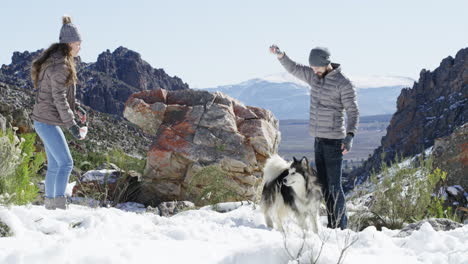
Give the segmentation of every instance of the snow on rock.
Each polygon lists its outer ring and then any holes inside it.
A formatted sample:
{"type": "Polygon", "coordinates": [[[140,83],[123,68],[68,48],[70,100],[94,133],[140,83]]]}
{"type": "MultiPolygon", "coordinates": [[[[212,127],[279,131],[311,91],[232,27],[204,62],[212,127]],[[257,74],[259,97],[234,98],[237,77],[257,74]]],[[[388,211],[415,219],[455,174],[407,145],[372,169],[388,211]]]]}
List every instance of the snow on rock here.
{"type": "Polygon", "coordinates": [[[449,219],[438,219],[432,218],[430,219],[422,220],[415,223],[412,223],[406,226],[399,232],[397,236],[402,237],[404,237],[410,235],[416,230],[421,229],[424,225],[428,224],[436,231],[446,231],[455,229],[464,226],[461,224],[453,221],[449,219]]]}
{"type": "MultiPolygon", "coordinates": [[[[184,211],[172,217],[163,217],[150,213],[140,213],[128,212],[113,208],[100,208],[94,209],[72,204],[69,210],[55,210],[49,211],[40,206],[24,206],[0,207],[0,221],[8,225],[15,236],[0,238],[0,263],[8,264],[25,263],[29,264],[40,263],[84,263],[114,264],[143,263],[174,263],[263,264],[298,263],[291,260],[284,249],[283,237],[280,232],[266,228],[260,208],[252,204],[224,204],[220,206],[228,212],[220,213],[209,209],[184,211]]],[[[405,237],[396,237],[398,230],[383,229],[380,233],[372,226],[358,233],[348,230],[333,230],[322,227],[318,235],[306,234],[306,245],[299,261],[305,263],[316,255],[321,245],[321,241],[326,241],[319,259],[318,264],[337,263],[340,251],[347,238],[356,241],[347,252],[344,263],[349,264],[377,263],[381,264],[408,263],[422,263],[457,264],[468,263],[468,255],[466,251],[468,244],[468,226],[448,231],[435,231],[430,224],[423,224],[420,229],[405,237]]],[[[301,245],[302,236],[293,232],[286,238],[288,248],[294,255],[301,245]]]]}
{"type": "Polygon", "coordinates": [[[455,196],[459,195],[458,194],[458,190],[457,186],[449,186],[446,191],[452,195],[455,196]]]}
{"type": "Polygon", "coordinates": [[[116,182],[118,178],[120,175],[120,171],[113,169],[102,169],[98,170],[91,170],[85,173],[82,177],[81,181],[85,182],[92,181],[97,181],[101,183],[101,184],[105,182],[105,181],[112,182],[116,182]]]}

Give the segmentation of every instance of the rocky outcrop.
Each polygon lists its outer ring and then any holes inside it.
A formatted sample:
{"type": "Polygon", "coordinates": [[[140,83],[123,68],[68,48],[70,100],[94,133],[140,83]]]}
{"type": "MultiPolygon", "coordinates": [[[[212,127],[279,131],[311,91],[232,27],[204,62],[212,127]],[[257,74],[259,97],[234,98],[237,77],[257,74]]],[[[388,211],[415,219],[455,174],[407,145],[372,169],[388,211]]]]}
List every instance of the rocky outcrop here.
{"type": "Polygon", "coordinates": [[[216,164],[225,172],[232,189],[243,196],[252,198],[255,194],[254,186],[261,175],[261,169],[266,159],[273,153],[277,153],[280,136],[278,128],[278,122],[270,111],[254,107],[245,106],[238,101],[220,93],[210,93],[205,91],[195,90],[169,91],[161,89],[137,93],[132,95],[127,102],[124,115],[128,120],[140,127],[150,135],[154,135],[155,139],[149,150],[143,180],[142,200],[146,203],[157,203],[161,201],[182,200],[186,198],[186,191],[192,177],[204,167],[216,164]]]}
{"type": "Polygon", "coordinates": [[[23,52],[14,52],[12,58],[11,64],[7,65],[4,64],[0,69],[0,82],[11,85],[26,89],[33,89],[32,81],[30,75],[32,61],[44,50],[37,50],[39,51],[31,52],[27,51],[23,52]]]}
{"type": "Polygon", "coordinates": [[[0,117],[0,123],[1,127],[6,126],[4,127],[10,126],[18,128],[20,133],[28,133],[33,131],[32,121],[29,116],[32,110],[32,95],[31,91],[29,91],[12,87],[3,83],[0,83],[0,114],[4,118],[0,117]],[[2,118],[5,121],[1,121],[2,118]],[[1,124],[4,122],[4,125],[1,124]]]}
{"type": "Polygon", "coordinates": [[[8,237],[13,236],[13,233],[10,227],[6,224],[1,221],[1,218],[0,220],[0,238],[3,237],[8,237]]]}
{"type": "Polygon", "coordinates": [[[404,227],[397,235],[397,237],[405,237],[410,235],[415,231],[420,229],[423,225],[427,223],[432,227],[434,231],[447,231],[462,227],[463,227],[463,225],[459,223],[453,221],[449,219],[441,218],[432,218],[430,219],[422,220],[418,222],[414,223],[412,223],[404,227]]]}
{"type": "MultiPolygon", "coordinates": [[[[125,102],[131,94],[144,90],[162,88],[169,90],[174,90],[189,89],[187,84],[177,77],[171,77],[165,73],[163,69],[155,69],[141,58],[140,54],[123,47],[119,47],[112,53],[108,50],[99,55],[96,63],[83,63],[79,57],[76,60],[78,74],[77,97],[81,102],[95,110],[105,113],[115,114],[121,116],[123,111],[125,102]]],[[[34,52],[14,52],[11,65],[3,65],[0,69],[0,82],[32,91],[32,84],[30,76],[31,63],[44,50],[39,50],[34,52]]]]}
{"type": "Polygon", "coordinates": [[[455,214],[460,218],[460,222],[464,222],[468,217],[468,193],[462,186],[458,185],[452,185],[454,186],[442,187],[439,189],[438,194],[443,198],[445,207],[449,207],[450,206],[455,214]]]}
{"type": "Polygon", "coordinates": [[[441,138],[435,140],[434,148],[433,152],[434,156],[434,167],[438,167],[443,171],[447,172],[447,185],[451,186],[456,185],[460,185],[463,189],[468,190],[468,123],[466,123],[449,136],[441,138]]]}
{"type": "Polygon", "coordinates": [[[434,145],[434,139],[450,135],[458,127],[468,122],[468,48],[464,48],[458,52],[454,58],[448,57],[443,60],[438,68],[433,71],[422,70],[419,79],[411,89],[403,89],[397,101],[397,110],[388,126],[386,136],[382,138],[381,145],[365,163],[362,167],[352,172],[347,181],[351,184],[359,184],[366,180],[372,170],[379,171],[383,155],[386,162],[394,160],[397,154],[404,157],[413,156],[434,145]]]}
{"type": "Polygon", "coordinates": [[[121,200],[130,201],[136,199],[136,192],[139,188],[141,177],[139,173],[132,170],[126,171],[118,167],[112,163],[105,163],[92,170],[90,170],[78,177],[79,181],[73,188],[72,192],[73,196],[90,197],[90,194],[99,194],[101,200],[117,202],[124,202],[121,200]]]}
{"type": "Polygon", "coordinates": [[[151,213],[152,213],[165,217],[169,217],[186,210],[195,209],[195,204],[189,201],[171,201],[167,202],[163,202],[161,203],[156,207],[147,206],[146,212],[151,213]]]}
{"type": "Polygon", "coordinates": [[[96,62],[90,68],[98,72],[104,73],[111,78],[117,79],[133,87],[135,87],[141,90],[151,90],[161,88],[168,90],[179,90],[188,89],[188,85],[184,83],[179,77],[169,77],[163,69],[155,69],[151,67],[151,65],[144,61],[138,53],[123,47],[119,47],[112,53],[108,50],[100,54],[96,62]]]}

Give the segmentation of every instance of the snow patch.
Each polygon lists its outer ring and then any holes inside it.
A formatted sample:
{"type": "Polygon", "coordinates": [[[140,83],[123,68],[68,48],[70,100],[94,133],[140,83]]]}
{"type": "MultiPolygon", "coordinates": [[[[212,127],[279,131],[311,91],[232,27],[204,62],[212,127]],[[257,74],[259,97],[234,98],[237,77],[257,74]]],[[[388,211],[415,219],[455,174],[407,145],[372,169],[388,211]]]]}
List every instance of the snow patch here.
{"type": "MultiPolygon", "coordinates": [[[[266,228],[260,208],[252,204],[227,203],[219,206],[233,210],[223,213],[210,210],[188,210],[171,217],[163,217],[150,213],[127,212],[114,208],[92,208],[71,204],[69,210],[47,210],[42,206],[13,206],[9,208],[0,206],[0,220],[10,226],[15,235],[0,239],[0,263],[10,264],[17,263],[45,263],[56,264],[67,263],[71,264],[84,263],[170,263],[231,264],[240,263],[271,264],[298,263],[289,259],[283,245],[283,237],[280,232],[266,228]]],[[[335,230],[324,228],[323,221],[319,235],[306,234],[306,247],[299,262],[306,263],[320,248],[322,239],[328,238],[318,263],[337,263],[341,249],[347,238],[357,238],[357,242],[348,250],[344,263],[353,264],[380,263],[378,264],[415,263],[462,264],[468,262],[466,251],[468,226],[449,231],[434,231],[430,225],[425,225],[407,237],[395,237],[399,230],[384,229],[380,232],[371,226],[360,232],[345,230],[335,230]]],[[[299,249],[302,241],[302,234],[291,233],[286,240],[290,251],[295,252],[299,249]]],[[[140,208],[138,204],[126,204],[121,207],[140,208]]]]}

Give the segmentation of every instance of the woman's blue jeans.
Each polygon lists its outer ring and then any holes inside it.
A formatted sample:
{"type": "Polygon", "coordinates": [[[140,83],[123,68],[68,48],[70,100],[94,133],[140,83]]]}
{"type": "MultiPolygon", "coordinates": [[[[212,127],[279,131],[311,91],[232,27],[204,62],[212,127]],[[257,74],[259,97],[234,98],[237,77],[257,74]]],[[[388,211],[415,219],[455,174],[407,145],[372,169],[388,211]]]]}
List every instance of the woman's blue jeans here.
{"type": "Polygon", "coordinates": [[[322,192],[326,201],[328,223],[327,227],[332,228],[339,228],[343,229],[347,228],[347,220],[345,198],[342,187],[342,183],[341,179],[342,175],[342,166],[343,156],[341,146],[343,140],[339,139],[315,138],[315,157],[318,179],[322,186],[322,192]]]}
{"type": "Polygon", "coordinates": [[[59,126],[51,125],[42,122],[34,121],[34,126],[37,133],[43,142],[45,147],[48,165],[45,182],[45,197],[50,198],[65,196],[65,192],[67,184],[68,183],[70,174],[73,168],[73,160],[66,140],[62,130],[59,126]]]}

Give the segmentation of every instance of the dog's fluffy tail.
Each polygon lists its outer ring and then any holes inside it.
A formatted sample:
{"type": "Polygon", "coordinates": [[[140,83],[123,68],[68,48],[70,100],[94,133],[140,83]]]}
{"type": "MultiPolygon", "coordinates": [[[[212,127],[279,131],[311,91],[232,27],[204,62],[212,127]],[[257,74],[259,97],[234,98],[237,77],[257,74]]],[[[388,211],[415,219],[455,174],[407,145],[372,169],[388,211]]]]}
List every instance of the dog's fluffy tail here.
{"type": "Polygon", "coordinates": [[[273,180],[282,173],[282,172],[290,167],[290,164],[278,155],[274,154],[267,160],[265,166],[263,170],[264,175],[263,173],[264,182],[267,183],[272,181],[273,180]]]}

